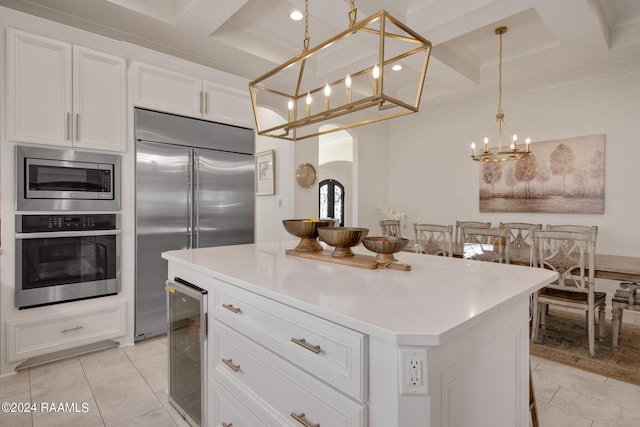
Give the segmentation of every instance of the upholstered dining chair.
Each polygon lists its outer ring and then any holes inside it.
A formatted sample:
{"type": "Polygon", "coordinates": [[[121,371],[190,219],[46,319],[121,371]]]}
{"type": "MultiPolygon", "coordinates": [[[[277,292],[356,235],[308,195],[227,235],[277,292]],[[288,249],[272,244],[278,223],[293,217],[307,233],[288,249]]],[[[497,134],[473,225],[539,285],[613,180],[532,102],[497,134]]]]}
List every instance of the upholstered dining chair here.
{"type": "Polygon", "coordinates": [[[453,237],[453,225],[447,225],[421,224],[415,223],[413,225],[415,237],[415,249],[417,253],[433,255],[439,255],[453,257],[453,249],[452,245],[453,237]]]}
{"type": "Polygon", "coordinates": [[[535,343],[538,339],[538,329],[545,326],[546,307],[550,305],[582,310],[586,312],[589,347],[590,357],[595,357],[595,312],[599,309],[599,338],[601,342],[604,338],[604,321],[606,302],[606,292],[595,292],[595,239],[591,231],[582,232],[547,230],[534,230],[534,266],[550,269],[558,273],[558,280],[540,290],[534,294],[533,303],[533,314],[532,339],[535,343]]]}
{"type": "Polygon", "coordinates": [[[455,242],[459,243],[459,244],[463,243],[463,235],[462,230],[464,227],[485,228],[491,228],[491,222],[467,221],[456,221],[455,226],[455,242]]]}
{"type": "Polygon", "coordinates": [[[506,228],[478,228],[466,226],[462,228],[464,249],[463,258],[502,263],[510,263],[510,229],[506,228]]]}
{"type": "Polygon", "coordinates": [[[380,223],[383,235],[397,237],[401,237],[401,227],[400,220],[388,219],[390,220],[381,220],[380,223]]]}

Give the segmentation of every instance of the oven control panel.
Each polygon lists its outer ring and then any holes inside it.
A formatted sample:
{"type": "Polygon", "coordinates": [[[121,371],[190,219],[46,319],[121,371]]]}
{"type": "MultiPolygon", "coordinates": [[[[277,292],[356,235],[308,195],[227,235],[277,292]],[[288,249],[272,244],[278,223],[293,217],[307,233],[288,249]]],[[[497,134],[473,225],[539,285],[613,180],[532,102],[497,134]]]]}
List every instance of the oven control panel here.
{"type": "Polygon", "coordinates": [[[105,230],[112,230],[119,229],[119,214],[75,214],[61,215],[57,214],[49,215],[46,214],[42,215],[16,215],[16,231],[24,233],[43,232],[78,231],[105,230]]]}

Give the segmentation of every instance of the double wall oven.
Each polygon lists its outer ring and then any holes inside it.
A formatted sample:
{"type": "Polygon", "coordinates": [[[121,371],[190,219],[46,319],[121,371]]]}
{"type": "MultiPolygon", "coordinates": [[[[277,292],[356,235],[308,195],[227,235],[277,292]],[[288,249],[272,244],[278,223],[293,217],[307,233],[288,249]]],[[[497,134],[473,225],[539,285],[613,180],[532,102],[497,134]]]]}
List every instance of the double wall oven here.
{"type": "Polygon", "coordinates": [[[114,155],[64,150],[16,146],[16,211],[15,222],[16,274],[15,305],[20,309],[116,294],[120,291],[120,264],[121,242],[120,214],[112,211],[120,209],[120,156],[114,155]]]}

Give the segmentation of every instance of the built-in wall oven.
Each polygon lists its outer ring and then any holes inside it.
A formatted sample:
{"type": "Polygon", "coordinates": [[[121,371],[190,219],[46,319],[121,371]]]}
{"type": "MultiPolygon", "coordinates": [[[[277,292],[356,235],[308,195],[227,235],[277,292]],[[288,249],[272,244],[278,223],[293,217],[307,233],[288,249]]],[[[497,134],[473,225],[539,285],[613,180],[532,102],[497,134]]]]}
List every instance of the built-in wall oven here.
{"type": "Polygon", "coordinates": [[[16,210],[21,211],[112,211],[120,209],[120,155],[86,152],[70,149],[53,149],[37,147],[16,146],[16,210]]]}
{"type": "Polygon", "coordinates": [[[16,275],[15,306],[21,309],[44,305],[114,294],[120,292],[120,260],[121,242],[120,215],[111,213],[89,214],[71,214],[16,215],[16,275]]]}

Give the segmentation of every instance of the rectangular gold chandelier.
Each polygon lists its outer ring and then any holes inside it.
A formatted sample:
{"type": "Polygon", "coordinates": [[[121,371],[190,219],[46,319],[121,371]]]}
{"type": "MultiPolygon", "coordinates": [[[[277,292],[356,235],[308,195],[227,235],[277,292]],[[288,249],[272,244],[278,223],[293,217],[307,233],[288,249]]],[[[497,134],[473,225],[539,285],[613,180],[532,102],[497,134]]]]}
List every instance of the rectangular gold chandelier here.
{"type": "Polygon", "coordinates": [[[404,115],[418,112],[431,49],[431,43],[391,16],[385,11],[381,11],[357,23],[354,18],[349,28],[313,48],[308,48],[308,39],[305,39],[305,47],[300,54],[253,81],[249,85],[252,104],[258,134],[292,141],[313,137],[404,115]]]}

